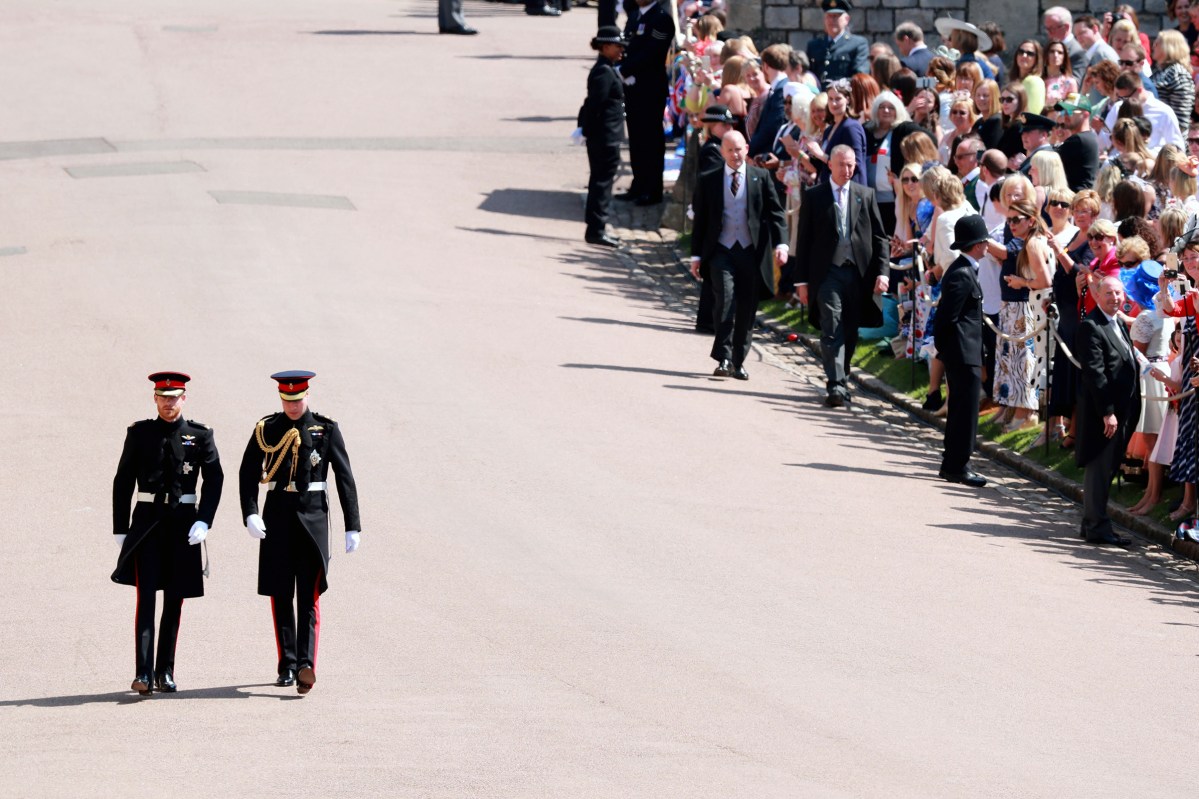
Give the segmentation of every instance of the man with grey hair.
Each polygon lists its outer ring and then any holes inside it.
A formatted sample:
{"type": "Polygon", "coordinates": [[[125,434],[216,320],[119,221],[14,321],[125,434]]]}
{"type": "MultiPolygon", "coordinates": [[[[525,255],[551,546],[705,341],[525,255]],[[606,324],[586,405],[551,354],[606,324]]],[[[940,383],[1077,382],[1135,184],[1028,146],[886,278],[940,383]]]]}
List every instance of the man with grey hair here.
{"type": "Polygon", "coordinates": [[[920,26],[911,21],[903,21],[896,27],[893,36],[900,53],[900,60],[903,65],[914,72],[918,76],[926,75],[929,63],[934,56],[933,51],[928,48],[924,40],[924,33],[920,26]]]}
{"type": "Polygon", "coordinates": [[[1056,6],[1048,9],[1043,13],[1043,24],[1050,42],[1061,42],[1066,48],[1071,62],[1072,72],[1080,82],[1087,66],[1087,59],[1086,52],[1073,35],[1073,17],[1069,10],[1061,6],[1056,6]]]}

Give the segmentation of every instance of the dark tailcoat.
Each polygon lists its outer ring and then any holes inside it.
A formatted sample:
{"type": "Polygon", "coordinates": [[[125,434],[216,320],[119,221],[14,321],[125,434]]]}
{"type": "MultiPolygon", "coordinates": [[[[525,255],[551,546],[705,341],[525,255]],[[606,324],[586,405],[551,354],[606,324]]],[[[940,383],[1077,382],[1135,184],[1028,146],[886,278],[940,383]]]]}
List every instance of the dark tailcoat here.
{"type": "MultiPolygon", "coordinates": [[[[1085,466],[1099,455],[1112,440],[1105,437],[1103,417],[1111,413],[1116,416],[1119,427],[1114,437],[1117,453],[1122,454],[1140,416],[1141,403],[1138,370],[1130,345],[1126,348],[1120,341],[1128,342],[1127,334],[1109,321],[1100,309],[1095,308],[1083,318],[1077,333],[1075,353],[1081,364],[1077,416],[1078,423],[1075,450],[1077,466],[1085,466]]],[[[1120,458],[1116,457],[1113,463],[1118,466],[1120,458]]]]}
{"type": "MultiPolygon", "coordinates": [[[[850,192],[848,200],[851,248],[854,262],[862,279],[859,300],[860,326],[875,327],[882,325],[882,313],[872,300],[876,278],[881,275],[889,276],[889,237],[883,226],[874,191],[851,181],[847,185],[850,192]]],[[[838,239],[836,212],[831,181],[816,185],[806,190],[801,205],[798,225],[797,282],[808,283],[809,313],[812,325],[819,326],[819,305],[814,299],[819,296],[820,285],[831,266],[838,239]]]]}
{"type": "Polygon", "coordinates": [[[1092,131],[1087,129],[1069,137],[1058,146],[1057,151],[1063,163],[1068,185],[1073,192],[1091,188],[1097,175],[1099,163],[1099,145],[1097,135],[1092,131]]]}
{"type": "MultiPolygon", "coordinates": [[[[747,220],[752,242],[753,257],[762,277],[762,298],[770,298],[776,290],[773,266],[773,248],[788,241],[785,213],[773,188],[770,175],[766,170],[746,164],[747,220]]],[[[700,272],[706,279],[709,275],[709,264],[718,247],[723,225],[724,197],[724,168],[701,174],[698,180],[693,205],[694,213],[691,254],[701,258],[700,272]]]]}
{"type": "Polygon", "coordinates": [[[807,49],[811,70],[820,80],[823,87],[830,82],[843,78],[847,79],[858,73],[870,73],[869,53],[869,42],[863,37],[847,32],[834,42],[824,33],[819,34],[808,42],[807,49]]]}
{"type": "Polygon", "coordinates": [[[710,135],[700,148],[697,158],[697,174],[702,175],[709,172],[721,170],[726,164],[721,151],[722,140],[710,135]]]}
{"type": "MultiPolygon", "coordinates": [[[[337,490],[347,530],[361,531],[356,486],[340,429],[334,420],[307,410],[304,415],[294,422],[281,412],[263,418],[263,438],[268,446],[276,446],[290,427],[300,430],[300,441],[294,476],[296,492],[285,491],[291,479],[291,454],[286,455],[272,479],[276,486],[269,491],[261,514],[266,530],[266,538],[260,541],[258,580],[258,594],[271,596],[290,596],[296,588],[295,556],[319,553],[321,565],[320,593],[326,591],[329,554],[328,491],[308,491],[310,483],[327,481],[330,466],[336,478],[337,490]],[[297,519],[309,541],[293,541],[285,533],[297,519]]],[[[240,499],[243,518],[259,512],[258,494],[264,459],[256,434],[251,434],[239,470],[240,499]]]]}
{"type": "Polygon", "coordinates": [[[938,358],[942,361],[949,386],[949,392],[942,472],[950,474],[964,474],[973,451],[977,430],[983,356],[982,331],[982,291],[974,268],[966,256],[961,255],[950,264],[941,280],[941,296],[933,322],[934,339],[938,358]]]}
{"type": "Polygon", "coordinates": [[[202,547],[189,545],[188,536],[192,524],[198,520],[211,526],[221,497],[223,482],[223,472],[211,430],[203,424],[182,419],[170,424],[159,418],[137,422],[129,427],[113,484],[113,534],[127,534],[112,579],[116,583],[160,589],[173,598],[203,596],[202,547]],[[197,493],[201,475],[203,479],[199,505],[179,503],[180,496],[197,493]],[[138,501],[130,518],[130,504],[135,492],[155,495],[155,501],[138,501]]]}

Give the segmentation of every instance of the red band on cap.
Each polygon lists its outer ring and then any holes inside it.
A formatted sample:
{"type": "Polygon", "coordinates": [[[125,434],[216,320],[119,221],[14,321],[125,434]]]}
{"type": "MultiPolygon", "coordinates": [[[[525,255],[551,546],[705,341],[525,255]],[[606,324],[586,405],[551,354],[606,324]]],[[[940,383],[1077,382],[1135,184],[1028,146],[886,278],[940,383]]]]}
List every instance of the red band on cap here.
{"type": "Polygon", "coordinates": [[[185,388],[185,383],[181,381],[167,379],[158,381],[154,384],[156,389],[185,388]]]}

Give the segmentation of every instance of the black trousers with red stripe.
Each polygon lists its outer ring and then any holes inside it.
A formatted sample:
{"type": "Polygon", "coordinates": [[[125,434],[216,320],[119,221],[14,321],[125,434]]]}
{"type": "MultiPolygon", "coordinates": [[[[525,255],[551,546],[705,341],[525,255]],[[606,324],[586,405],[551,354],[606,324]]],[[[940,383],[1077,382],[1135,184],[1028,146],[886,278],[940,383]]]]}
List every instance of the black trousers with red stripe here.
{"type": "Polygon", "coordinates": [[[174,673],[176,644],[178,637],[183,599],[164,593],[162,614],[159,628],[157,658],[154,654],[156,602],[156,591],[139,584],[137,588],[137,603],[135,613],[135,631],[136,675],[174,673]]]}
{"type": "Polygon", "coordinates": [[[308,558],[297,558],[294,596],[295,606],[293,610],[293,595],[271,596],[271,602],[278,656],[278,669],[280,673],[287,669],[298,670],[305,667],[315,668],[319,641],[320,616],[319,603],[319,590],[322,567],[319,555],[308,558]]]}

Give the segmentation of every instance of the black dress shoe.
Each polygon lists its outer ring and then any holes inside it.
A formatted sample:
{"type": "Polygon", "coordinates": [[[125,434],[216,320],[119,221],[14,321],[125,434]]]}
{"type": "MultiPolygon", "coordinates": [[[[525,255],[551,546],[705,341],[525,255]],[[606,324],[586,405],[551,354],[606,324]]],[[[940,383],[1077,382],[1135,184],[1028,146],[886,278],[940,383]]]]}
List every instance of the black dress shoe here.
{"type": "Polygon", "coordinates": [[[825,406],[831,408],[838,408],[843,407],[846,403],[845,399],[841,394],[835,393],[831,393],[826,396],[824,402],[825,406]]]}
{"type": "Polygon", "coordinates": [[[663,200],[662,195],[655,196],[644,195],[634,199],[634,205],[641,207],[644,207],[661,204],[663,200]]]}
{"type": "Polygon", "coordinates": [[[461,27],[445,28],[439,29],[439,33],[443,34],[462,35],[477,35],[479,30],[466,26],[459,26],[461,27]]]}
{"type": "Polygon", "coordinates": [[[300,668],[296,678],[296,682],[297,692],[302,695],[306,694],[311,690],[315,683],[316,679],[314,669],[308,666],[300,668]]]}
{"type": "Polygon", "coordinates": [[[713,376],[720,377],[727,377],[731,376],[733,368],[731,362],[727,360],[721,360],[713,373],[713,376]]]}
{"type": "Polygon", "coordinates": [[[536,16],[550,16],[555,17],[560,16],[561,12],[554,8],[547,6],[543,6],[539,8],[526,8],[526,14],[536,16]]]}
{"type": "Polygon", "coordinates": [[[971,487],[979,488],[984,487],[987,483],[986,478],[973,472],[949,473],[942,471],[938,473],[941,478],[949,482],[961,484],[971,487]]]}
{"type": "Polygon", "coordinates": [[[274,684],[277,687],[289,687],[294,685],[296,680],[296,673],[294,669],[287,668],[280,671],[278,675],[278,678],[274,684]]]}
{"type": "Polygon", "coordinates": [[[938,411],[944,402],[941,391],[938,390],[934,393],[929,393],[925,400],[921,406],[923,410],[930,411],[938,411]]]}
{"type": "Polygon", "coordinates": [[[605,233],[594,235],[586,235],[585,238],[586,243],[596,245],[614,248],[619,247],[621,241],[605,233]]]}
{"type": "Polygon", "coordinates": [[[638,199],[641,195],[631,191],[627,191],[614,195],[613,199],[622,202],[632,202],[638,199]]]}
{"type": "Polygon", "coordinates": [[[736,379],[745,381],[749,379],[749,375],[743,366],[736,366],[732,373],[732,377],[736,379]]]}
{"type": "Polygon", "coordinates": [[[150,674],[139,674],[133,681],[131,685],[131,690],[136,692],[144,696],[151,695],[152,691],[152,684],[150,674]]]}
{"type": "Polygon", "coordinates": [[[155,673],[155,690],[160,693],[173,693],[177,691],[177,685],[173,679],[173,675],[169,672],[155,673]]]}
{"type": "Polygon", "coordinates": [[[1127,537],[1121,536],[1113,532],[1109,532],[1101,534],[1088,536],[1085,539],[1086,543],[1097,545],[1109,545],[1127,548],[1132,544],[1132,540],[1127,537]]]}

